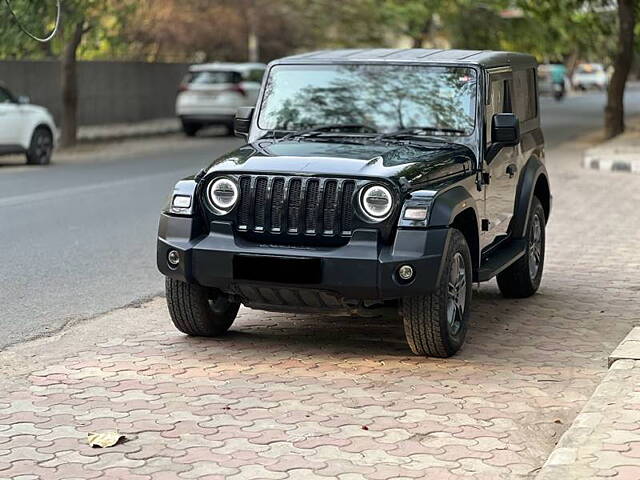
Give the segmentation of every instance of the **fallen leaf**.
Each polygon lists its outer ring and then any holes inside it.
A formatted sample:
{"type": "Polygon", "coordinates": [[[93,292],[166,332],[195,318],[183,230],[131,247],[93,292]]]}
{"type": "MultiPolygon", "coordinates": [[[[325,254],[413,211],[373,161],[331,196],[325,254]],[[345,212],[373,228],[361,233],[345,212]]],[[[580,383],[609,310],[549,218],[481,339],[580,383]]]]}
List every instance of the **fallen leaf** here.
{"type": "Polygon", "coordinates": [[[555,418],[554,423],[558,424],[562,424],[563,423],[561,419],[556,419],[555,418]]]}
{"type": "Polygon", "coordinates": [[[362,426],[362,430],[369,430],[369,427],[365,425],[366,426],[362,426]]]}
{"type": "Polygon", "coordinates": [[[95,433],[89,433],[87,439],[89,445],[93,448],[104,448],[113,447],[126,437],[125,436],[116,431],[105,431],[107,432],[95,433]]]}

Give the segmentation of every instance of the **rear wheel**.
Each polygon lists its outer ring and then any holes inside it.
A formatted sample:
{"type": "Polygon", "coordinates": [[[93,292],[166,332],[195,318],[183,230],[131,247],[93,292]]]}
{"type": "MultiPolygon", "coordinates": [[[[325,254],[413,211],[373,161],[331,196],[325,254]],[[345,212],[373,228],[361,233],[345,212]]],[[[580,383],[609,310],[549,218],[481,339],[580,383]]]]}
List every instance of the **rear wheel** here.
{"type": "Polygon", "coordinates": [[[417,355],[445,358],[454,354],[461,348],[467,332],[472,291],[472,268],[470,251],[464,236],[460,231],[453,229],[451,239],[446,255],[445,264],[438,287],[433,293],[424,296],[403,298],[401,302],[401,310],[406,338],[411,350],[417,355]]]}
{"type": "Polygon", "coordinates": [[[47,127],[38,127],[33,133],[29,149],[26,154],[27,160],[27,164],[32,165],[46,165],[50,163],[53,150],[53,136],[47,127]]]}
{"type": "Polygon", "coordinates": [[[545,212],[538,198],[534,197],[532,202],[530,219],[527,231],[527,246],[525,255],[497,276],[498,285],[503,295],[510,298],[525,298],[535,294],[540,285],[543,271],[545,254],[545,227],[546,223],[545,212]]]}
{"type": "Polygon", "coordinates": [[[186,136],[190,137],[194,137],[197,133],[202,127],[203,126],[199,124],[194,122],[190,122],[183,120],[182,123],[182,129],[186,136]]]}
{"type": "Polygon", "coordinates": [[[194,336],[216,337],[223,334],[230,328],[236,317],[240,304],[229,301],[228,297],[215,290],[169,278],[166,278],[166,297],[170,316],[176,328],[182,332],[194,336]]]}

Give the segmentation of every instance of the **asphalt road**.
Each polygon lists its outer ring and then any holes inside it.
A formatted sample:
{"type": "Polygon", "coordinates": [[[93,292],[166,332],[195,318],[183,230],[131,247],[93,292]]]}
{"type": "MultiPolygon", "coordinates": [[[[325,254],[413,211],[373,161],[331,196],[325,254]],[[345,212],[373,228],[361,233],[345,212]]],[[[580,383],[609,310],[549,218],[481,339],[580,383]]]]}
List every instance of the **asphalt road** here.
{"type": "MultiPolygon", "coordinates": [[[[3,164],[0,157],[0,243],[2,263],[0,270],[0,348],[57,330],[70,321],[89,317],[157,295],[163,291],[163,280],[155,266],[155,240],[159,212],[175,180],[194,173],[216,157],[240,143],[237,139],[207,135],[196,139],[184,139],[179,136],[145,142],[145,148],[138,148],[139,142],[130,149],[125,145],[114,146],[112,154],[103,155],[111,147],[102,147],[102,153],[95,160],[89,152],[47,167],[37,168],[3,164]]],[[[567,99],[560,103],[543,98],[541,110],[548,149],[601,127],[604,94],[595,93],[567,99]]],[[[628,93],[627,115],[640,115],[640,90],[628,93]]]]}

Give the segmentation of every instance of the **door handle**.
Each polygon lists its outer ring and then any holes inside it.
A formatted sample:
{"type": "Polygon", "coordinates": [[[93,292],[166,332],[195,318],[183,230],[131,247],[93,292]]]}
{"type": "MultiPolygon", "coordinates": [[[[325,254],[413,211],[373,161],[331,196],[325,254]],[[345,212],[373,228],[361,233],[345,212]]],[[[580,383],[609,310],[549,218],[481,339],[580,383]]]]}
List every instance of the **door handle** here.
{"type": "Polygon", "coordinates": [[[506,172],[509,176],[509,178],[513,178],[515,175],[517,171],[517,166],[514,164],[509,164],[506,169],[506,172]]]}

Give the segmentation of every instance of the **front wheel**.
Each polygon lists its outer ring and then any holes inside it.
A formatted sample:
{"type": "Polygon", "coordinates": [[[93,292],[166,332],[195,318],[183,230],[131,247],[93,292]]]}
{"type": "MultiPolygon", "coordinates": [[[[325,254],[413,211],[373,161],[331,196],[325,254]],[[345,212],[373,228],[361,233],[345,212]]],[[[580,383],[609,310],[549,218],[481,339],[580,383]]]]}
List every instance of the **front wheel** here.
{"type": "Polygon", "coordinates": [[[53,151],[53,136],[47,127],[38,127],[33,133],[29,148],[26,154],[28,165],[46,165],[50,163],[51,158],[53,151]]]}
{"type": "Polygon", "coordinates": [[[407,341],[414,354],[442,358],[450,357],[458,351],[463,344],[467,332],[472,292],[472,267],[470,251],[464,236],[460,231],[453,229],[445,259],[445,263],[439,283],[435,291],[427,295],[402,299],[400,309],[407,341]]]}
{"type": "Polygon", "coordinates": [[[545,212],[538,198],[534,197],[532,203],[529,223],[527,231],[527,243],[525,255],[497,276],[497,283],[503,295],[509,298],[525,298],[533,295],[538,289],[540,285],[544,266],[546,237],[545,232],[546,219],[545,212]]]}
{"type": "Polygon", "coordinates": [[[216,337],[225,333],[235,320],[240,304],[229,300],[225,295],[212,289],[208,289],[199,285],[184,282],[166,277],[166,299],[171,318],[176,328],[182,332],[192,336],[216,337]]]}

